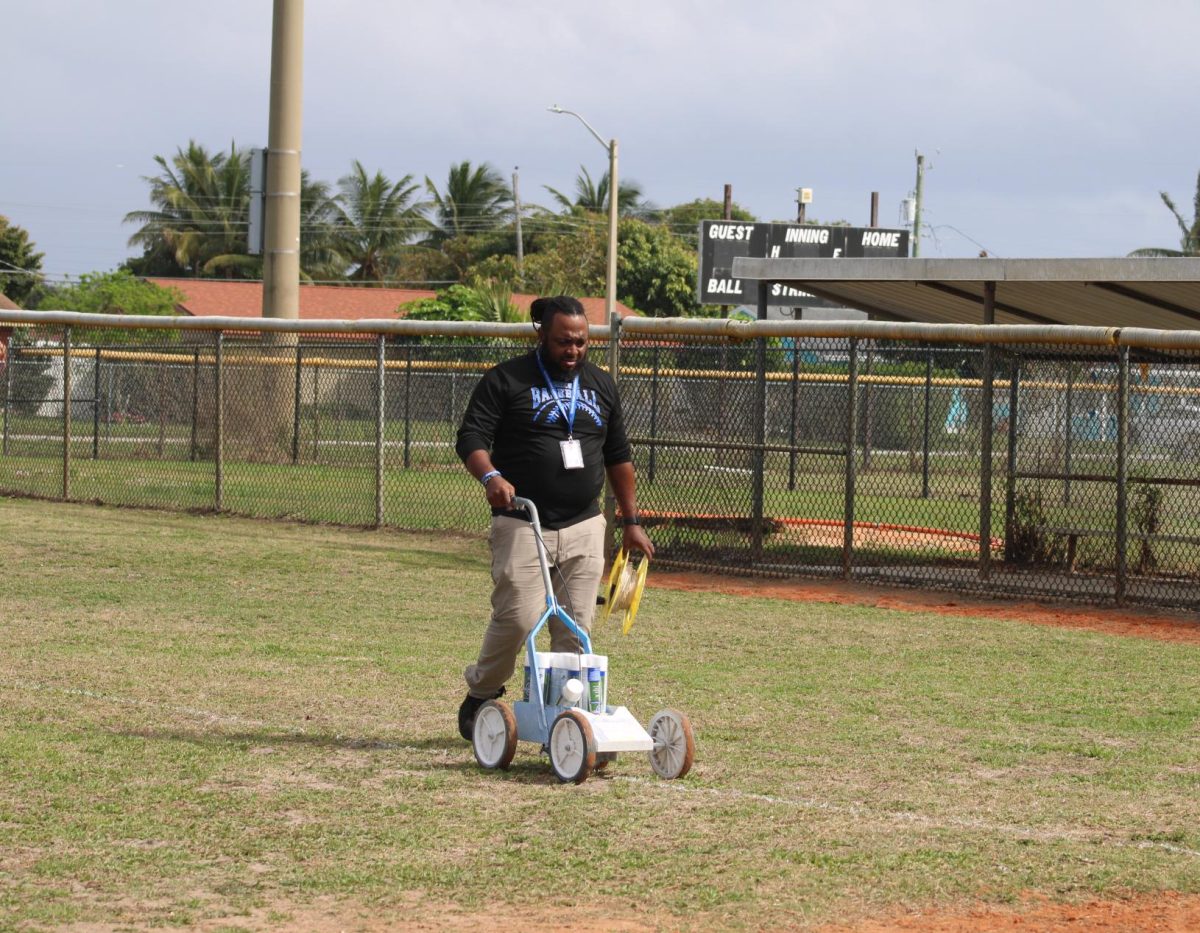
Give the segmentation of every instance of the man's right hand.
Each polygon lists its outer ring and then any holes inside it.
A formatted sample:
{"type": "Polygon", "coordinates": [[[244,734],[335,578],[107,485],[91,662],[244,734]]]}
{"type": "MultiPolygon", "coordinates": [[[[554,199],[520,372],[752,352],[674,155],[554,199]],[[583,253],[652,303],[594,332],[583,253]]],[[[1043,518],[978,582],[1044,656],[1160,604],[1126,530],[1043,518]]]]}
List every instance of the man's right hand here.
{"type": "Polygon", "coordinates": [[[492,507],[506,510],[511,508],[513,498],[516,494],[515,488],[502,475],[497,475],[488,481],[485,491],[488,503],[492,507]]]}

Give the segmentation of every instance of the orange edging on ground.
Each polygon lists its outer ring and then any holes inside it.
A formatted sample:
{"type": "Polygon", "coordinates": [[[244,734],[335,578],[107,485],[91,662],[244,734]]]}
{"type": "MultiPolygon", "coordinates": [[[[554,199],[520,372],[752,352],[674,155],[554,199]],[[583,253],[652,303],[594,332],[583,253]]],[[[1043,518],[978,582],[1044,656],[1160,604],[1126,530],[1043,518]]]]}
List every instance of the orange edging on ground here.
{"type": "Polygon", "coordinates": [[[1054,904],[1030,897],[1023,905],[1009,909],[979,907],[959,913],[919,913],[882,920],[866,920],[850,926],[828,926],[820,928],[821,933],[992,933],[996,931],[1021,931],[1025,933],[1183,933],[1200,930],[1200,896],[1166,891],[1114,901],[1093,900],[1078,904],[1054,904]]]}
{"type": "Polygon", "coordinates": [[[927,612],[957,616],[980,616],[1043,625],[1050,625],[1166,641],[1200,643],[1200,623],[1193,614],[1148,610],[1136,610],[981,599],[944,591],[888,588],[838,581],[799,579],[751,579],[702,573],[655,570],[647,578],[647,585],[669,589],[716,592],[753,597],[879,607],[904,611],[927,612]]]}

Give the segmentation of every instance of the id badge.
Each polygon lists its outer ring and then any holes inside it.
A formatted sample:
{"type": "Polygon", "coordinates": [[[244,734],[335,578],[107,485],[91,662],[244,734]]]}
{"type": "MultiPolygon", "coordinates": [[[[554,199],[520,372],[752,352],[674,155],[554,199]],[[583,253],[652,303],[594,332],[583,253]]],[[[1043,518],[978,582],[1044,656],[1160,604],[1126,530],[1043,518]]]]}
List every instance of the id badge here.
{"type": "Polygon", "coordinates": [[[580,440],[571,438],[566,440],[560,441],[560,446],[564,468],[568,470],[583,469],[584,465],[580,440]]]}

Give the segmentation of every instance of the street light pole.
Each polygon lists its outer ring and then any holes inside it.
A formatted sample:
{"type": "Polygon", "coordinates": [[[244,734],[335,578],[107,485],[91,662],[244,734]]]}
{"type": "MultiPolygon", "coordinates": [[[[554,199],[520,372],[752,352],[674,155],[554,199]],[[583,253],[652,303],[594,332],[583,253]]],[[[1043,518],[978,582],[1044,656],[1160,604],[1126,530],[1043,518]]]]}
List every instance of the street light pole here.
{"type": "Polygon", "coordinates": [[[618,172],[618,141],[614,138],[606,142],[600,134],[578,113],[553,105],[546,109],[554,113],[568,114],[577,118],[600,144],[609,152],[609,221],[605,308],[605,320],[611,322],[615,310],[618,230],[618,195],[619,191],[618,172]]]}

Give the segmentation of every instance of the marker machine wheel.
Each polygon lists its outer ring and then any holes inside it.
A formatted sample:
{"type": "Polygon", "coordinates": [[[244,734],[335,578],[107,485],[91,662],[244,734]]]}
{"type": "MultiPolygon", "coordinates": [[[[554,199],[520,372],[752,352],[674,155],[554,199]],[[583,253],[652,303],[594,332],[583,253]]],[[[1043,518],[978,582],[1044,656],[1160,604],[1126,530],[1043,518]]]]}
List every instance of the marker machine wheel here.
{"type": "Polygon", "coordinates": [[[694,738],[690,723],[685,714],[672,709],[659,711],[651,720],[647,730],[655,746],[648,754],[650,764],[655,773],[667,780],[681,778],[687,774],[693,764],[695,749],[694,738]]]}
{"type": "Polygon", "coordinates": [[[518,738],[516,719],[511,708],[504,701],[490,700],[479,707],[474,720],[473,747],[476,759],[481,768],[507,770],[514,756],[518,738]]]}
{"type": "Polygon", "coordinates": [[[560,782],[580,784],[588,778],[596,763],[596,746],[593,731],[586,717],[578,709],[567,709],[556,717],[551,727],[549,737],[549,753],[553,771],[560,782]]]}

